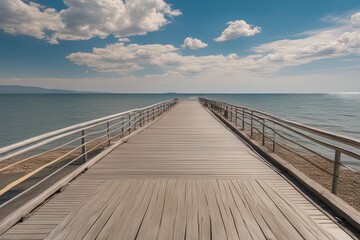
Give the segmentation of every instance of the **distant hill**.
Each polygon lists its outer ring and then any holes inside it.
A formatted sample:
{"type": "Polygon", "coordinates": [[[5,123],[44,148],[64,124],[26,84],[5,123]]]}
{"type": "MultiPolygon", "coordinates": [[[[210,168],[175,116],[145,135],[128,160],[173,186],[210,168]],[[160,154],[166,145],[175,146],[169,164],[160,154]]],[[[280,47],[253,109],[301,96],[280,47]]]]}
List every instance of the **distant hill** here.
{"type": "Polygon", "coordinates": [[[15,85],[0,85],[0,94],[3,93],[40,93],[38,94],[43,93],[85,93],[83,92],[69,90],[55,89],[51,89],[36,87],[25,86],[15,85]]]}

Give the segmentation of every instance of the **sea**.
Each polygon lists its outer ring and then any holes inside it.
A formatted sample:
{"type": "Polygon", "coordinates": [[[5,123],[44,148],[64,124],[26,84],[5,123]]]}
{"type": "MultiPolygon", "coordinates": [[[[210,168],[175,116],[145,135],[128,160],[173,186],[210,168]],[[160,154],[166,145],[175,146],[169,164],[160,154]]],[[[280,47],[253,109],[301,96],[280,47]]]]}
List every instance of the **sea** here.
{"type": "MultiPolygon", "coordinates": [[[[169,99],[175,98],[191,100],[200,97],[204,97],[223,101],[248,107],[269,113],[285,119],[292,120],[307,125],[354,138],[360,139],[360,93],[303,94],[179,94],[175,93],[157,94],[92,94],[0,94],[0,148],[40,134],[90,120],[136,108],[145,106],[169,99]]],[[[359,161],[349,163],[355,166],[360,166],[359,161]]]]}

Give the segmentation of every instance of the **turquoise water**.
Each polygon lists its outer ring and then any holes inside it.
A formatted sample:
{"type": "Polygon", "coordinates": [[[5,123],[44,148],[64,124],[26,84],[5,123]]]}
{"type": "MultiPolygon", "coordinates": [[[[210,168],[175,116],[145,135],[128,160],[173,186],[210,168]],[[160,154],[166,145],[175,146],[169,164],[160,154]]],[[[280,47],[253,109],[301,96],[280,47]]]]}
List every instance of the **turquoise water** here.
{"type": "Polygon", "coordinates": [[[293,120],[298,122],[355,138],[360,139],[360,94],[4,94],[0,95],[0,148],[7,145],[47,132],[89,120],[143,106],[176,97],[183,99],[189,99],[194,97],[201,96],[246,106],[267,112],[289,120],[293,120]]]}

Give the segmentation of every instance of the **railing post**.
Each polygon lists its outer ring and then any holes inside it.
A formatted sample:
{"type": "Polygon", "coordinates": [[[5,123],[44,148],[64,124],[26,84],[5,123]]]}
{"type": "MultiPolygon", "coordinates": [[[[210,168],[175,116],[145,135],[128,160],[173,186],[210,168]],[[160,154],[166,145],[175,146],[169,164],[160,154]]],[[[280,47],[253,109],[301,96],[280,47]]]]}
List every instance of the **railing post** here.
{"type": "Polygon", "coordinates": [[[110,134],[110,122],[107,122],[106,126],[107,124],[107,131],[108,145],[112,144],[111,143],[110,134]]]}
{"type": "Polygon", "coordinates": [[[235,107],[235,125],[237,128],[238,116],[238,109],[239,108],[235,107]]]}
{"type": "Polygon", "coordinates": [[[134,117],[134,132],[136,130],[137,120],[137,115],[135,112],[134,117]]]}
{"type": "Polygon", "coordinates": [[[242,130],[244,130],[245,126],[245,108],[243,108],[242,111],[242,130]]]}
{"type": "Polygon", "coordinates": [[[232,107],[232,122],[233,122],[235,123],[235,119],[236,113],[233,112],[234,111],[234,107],[232,107]]]}
{"type": "Polygon", "coordinates": [[[121,121],[122,121],[121,125],[122,123],[121,133],[120,137],[122,138],[124,134],[124,123],[125,119],[123,116],[121,121]]]}
{"type": "Polygon", "coordinates": [[[152,111],[152,117],[154,121],[155,119],[155,108],[153,106],[152,111]]]}
{"type": "Polygon", "coordinates": [[[253,137],[253,111],[251,111],[251,137],[253,137]]]}
{"type": "Polygon", "coordinates": [[[265,146],[265,118],[263,118],[262,129],[262,134],[263,132],[262,139],[262,146],[265,146]]]}
{"type": "Polygon", "coordinates": [[[276,142],[276,125],[274,122],[273,129],[273,134],[274,132],[273,139],[273,146],[272,151],[275,152],[276,142]]]}
{"type": "Polygon", "coordinates": [[[131,131],[131,115],[129,112],[128,117],[129,129],[128,130],[130,135],[131,131]]]}
{"type": "Polygon", "coordinates": [[[147,109],[147,122],[151,121],[150,120],[149,109],[147,109]]]}
{"type": "Polygon", "coordinates": [[[140,112],[140,120],[139,118],[140,122],[140,126],[141,128],[143,124],[142,123],[143,114],[142,116],[142,109],[140,112]]]}
{"type": "Polygon", "coordinates": [[[81,140],[82,148],[82,154],[85,161],[87,161],[87,155],[86,146],[85,142],[86,144],[86,139],[85,134],[86,136],[86,130],[82,130],[81,132],[82,136],[81,140]]]}
{"type": "Polygon", "coordinates": [[[337,195],[337,189],[339,177],[340,162],[341,158],[341,152],[339,150],[335,150],[335,155],[334,168],[333,172],[332,189],[332,193],[336,195],[337,195]]]}

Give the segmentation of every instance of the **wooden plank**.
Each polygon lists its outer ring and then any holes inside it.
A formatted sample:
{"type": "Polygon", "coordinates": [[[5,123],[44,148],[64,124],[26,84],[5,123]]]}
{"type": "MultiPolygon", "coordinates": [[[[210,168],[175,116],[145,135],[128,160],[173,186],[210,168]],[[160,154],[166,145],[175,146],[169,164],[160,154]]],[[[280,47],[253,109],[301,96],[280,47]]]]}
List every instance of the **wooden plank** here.
{"type": "Polygon", "coordinates": [[[228,239],[239,239],[239,238],[234,222],[234,218],[230,211],[229,206],[228,198],[226,197],[226,193],[225,191],[221,191],[217,181],[211,181],[215,194],[217,203],[221,214],[226,233],[228,239]]]}
{"type": "Polygon", "coordinates": [[[186,233],[185,238],[188,239],[198,239],[199,237],[198,210],[198,195],[196,191],[196,185],[195,180],[187,180],[186,183],[186,200],[185,198],[186,204],[186,233]]]}
{"type": "MultiPolygon", "coordinates": [[[[245,215],[244,212],[240,212],[238,207],[237,207],[235,202],[234,197],[230,189],[229,184],[227,181],[222,180],[218,180],[219,187],[221,192],[221,198],[222,196],[224,203],[226,200],[228,210],[230,213],[233,219],[237,232],[239,239],[250,239],[256,237],[251,235],[246,225],[246,221],[243,217],[250,217],[250,215],[249,214],[245,215]]],[[[257,235],[256,234],[257,239],[261,240],[265,239],[261,233],[260,229],[258,227],[257,231],[259,231],[257,235]]],[[[253,229],[256,226],[252,226],[253,229]]]]}
{"type": "Polygon", "coordinates": [[[177,206],[175,222],[174,227],[174,239],[185,239],[186,229],[186,205],[185,194],[186,190],[185,186],[185,180],[181,179],[179,179],[178,196],[177,202],[176,206],[177,206]]]}
{"type": "MultiPolygon", "coordinates": [[[[323,228],[315,223],[309,216],[299,209],[298,210],[297,206],[291,203],[273,187],[271,187],[263,181],[259,181],[260,185],[263,189],[269,196],[269,197],[279,209],[289,220],[293,226],[294,226],[304,239],[325,239],[323,238],[331,239],[335,239],[331,235],[326,232],[323,228]]],[[[320,217],[324,217],[323,215],[320,217]]]]}
{"type": "Polygon", "coordinates": [[[214,190],[212,186],[206,183],[205,187],[205,191],[208,202],[210,219],[211,219],[211,235],[213,239],[226,239],[226,231],[224,226],[224,222],[223,218],[219,209],[219,207],[215,194],[214,190]]]}
{"type": "Polygon", "coordinates": [[[146,185],[145,184],[145,180],[136,180],[131,188],[131,191],[127,192],[127,193],[123,199],[123,201],[120,201],[119,204],[113,212],[107,223],[103,228],[99,234],[97,236],[98,239],[105,239],[109,238],[111,234],[115,231],[121,231],[121,227],[125,227],[126,218],[127,219],[130,213],[130,212],[135,206],[135,202],[137,203],[136,207],[138,207],[140,201],[139,197],[142,189],[144,192],[144,188],[145,186],[145,190],[148,185],[148,181],[146,185]],[[127,206],[128,202],[130,202],[134,204],[132,207],[127,206]]]}
{"type": "Polygon", "coordinates": [[[210,218],[208,201],[206,195],[205,185],[205,181],[203,180],[198,180],[197,188],[197,192],[199,201],[199,209],[198,211],[199,215],[198,219],[199,223],[199,239],[202,240],[206,240],[211,239],[211,222],[210,218]]]}
{"type": "MultiPolygon", "coordinates": [[[[146,216],[148,216],[149,211],[153,210],[154,216],[159,209],[159,204],[162,210],[161,200],[157,201],[158,199],[163,197],[162,192],[164,192],[162,187],[164,183],[159,180],[155,181],[144,180],[150,186],[142,189],[136,197],[135,201],[132,205],[132,209],[127,218],[124,222],[122,227],[119,227],[115,230],[109,236],[110,239],[116,238],[125,239],[135,239],[138,234],[139,234],[139,230],[143,223],[146,224],[146,216]],[[154,199],[154,195],[156,197],[153,205],[151,205],[151,199],[154,199]]],[[[151,240],[151,234],[149,237],[151,240]]],[[[130,208],[130,204],[128,207],[130,208]]]]}
{"type": "MultiPolygon", "coordinates": [[[[232,185],[235,189],[233,191],[237,194],[235,198],[237,201],[239,207],[242,211],[241,212],[245,214],[244,220],[249,222],[251,223],[246,225],[252,228],[255,227],[255,229],[250,229],[250,234],[255,236],[258,235],[264,235],[266,239],[277,239],[277,238],[267,224],[262,217],[260,210],[259,211],[258,206],[253,204],[254,202],[249,194],[246,193],[246,190],[239,185],[238,181],[232,180],[232,185]],[[247,213],[250,212],[250,214],[247,213]]],[[[258,237],[262,238],[261,236],[258,237]]]]}
{"type": "Polygon", "coordinates": [[[94,196],[89,199],[85,204],[81,205],[80,209],[69,214],[53,233],[49,235],[48,239],[82,239],[84,236],[95,223],[107,207],[108,202],[116,191],[119,186],[118,183],[110,182],[104,185],[94,196]]]}
{"type": "Polygon", "coordinates": [[[177,181],[173,179],[169,180],[168,180],[166,188],[165,200],[163,214],[160,225],[158,233],[158,239],[172,239],[174,235],[174,228],[175,220],[177,212],[176,213],[177,207],[177,201],[179,194],[178,189],[179,185],[179,181],[177,181]]]}
{"type": "Polygon", "coordinates": [[[124,181],[118,181],[118,185],[120,185],[117,191],[109,202],[106,208],[102,214],[97,220],[95,224],[91,227],[83,238],[84,240],[87,239],[92,239],[95,237],[93,236],[98,236],[101,231],[108,222],[110,218],[114,212],[116,208],[131,188],[132,185],[133,187],[133,180],[126,180],[124,181]]]}
{"type": "MultiPolygon", "coordinates": [[[[165,195],[166,187],[166,181],[160,180],[156,180],[157,182],[155,189],[152,195],[146,211],[143,215],[142,218],[141,228],[139,229],[137,237],[139,239],[156,239],[158,234],[158,230],[161,222],[162,212],[164,208],[165,195]]],[[[134,238],[125,237],[124,239],[135,239],[135,235],[134,238]]]]}

